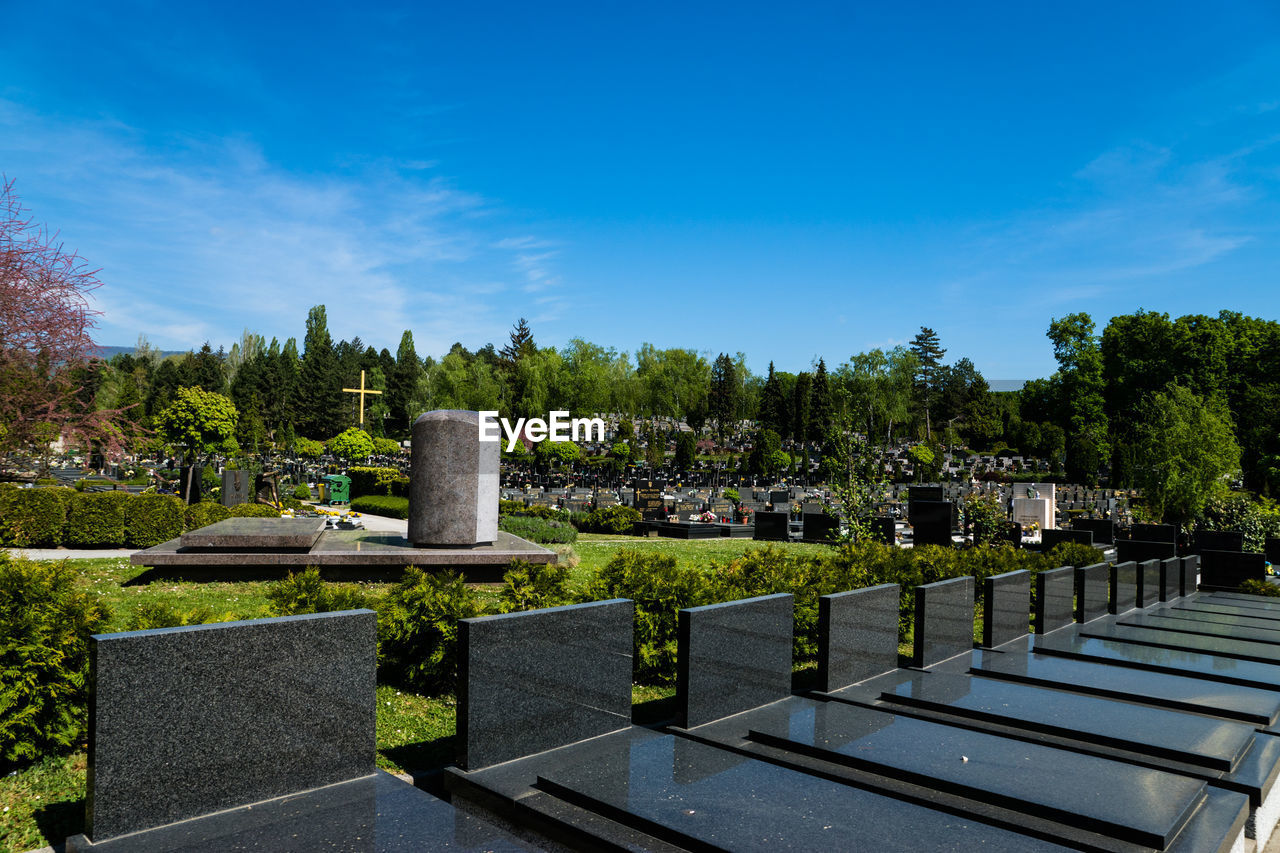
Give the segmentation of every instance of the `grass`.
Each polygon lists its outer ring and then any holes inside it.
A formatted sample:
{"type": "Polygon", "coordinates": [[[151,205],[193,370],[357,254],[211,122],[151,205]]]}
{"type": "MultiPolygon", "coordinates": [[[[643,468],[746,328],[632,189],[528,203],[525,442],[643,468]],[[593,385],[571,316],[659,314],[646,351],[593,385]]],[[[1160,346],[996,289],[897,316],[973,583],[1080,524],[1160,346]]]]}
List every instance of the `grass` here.
{"type": "MultiPolygon", "coordinates": [[[[580,561],[571,573],[571,580],[576,584],[583,584],[601,570],[620,548],[625,548],[647,553],[655,553],[673,556],[683,568],[709,569],[712,563],[724,564],[742,556],[748,551],[764,547],[762,543],[747,539],[728,539],[685,540],[623,536],[604,534],[580,534],[572,549],[580,561]]],[[[823,554],[830,552],[830,546],[806,543],[783,543],[789,553],[800,555],[808,553],[823,554]]]]}

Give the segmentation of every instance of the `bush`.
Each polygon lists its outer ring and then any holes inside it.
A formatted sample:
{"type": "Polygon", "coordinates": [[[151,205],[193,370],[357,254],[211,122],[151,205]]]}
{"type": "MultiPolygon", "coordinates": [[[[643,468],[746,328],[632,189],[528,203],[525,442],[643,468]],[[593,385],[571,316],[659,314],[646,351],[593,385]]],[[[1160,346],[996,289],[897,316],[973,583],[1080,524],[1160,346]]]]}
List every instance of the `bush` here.
{"type": "Polygon", "coordinates": [[[34,485],[38,487],[57,486],[57,480],[53,478],[37,478],[34,485]]]}
{"type": "Polygon", "coordinates": [[[293,497],[300,501],[310,500],[313,495],[309,486],[305,484],[298,484],[293,491],[293,497]]]}
{"type": "Polygon", "coordinates": [[[82,741],[86,725],[88,645],[90,635],[98,631],[108,617],[92,595],[78,588],[78,575],[66,562],[40,564],[0,554],[0,676],[0,766],[34,759],[52,750],[70,750],[82,741]]]}
{"type": "Polygon", "coordinates": [[[266,504],[250,503],[245,503],[234,506],[229,509],[229,517],[236,518],[276,518],[280,517],[280,512],[276,509],[266,504]]]}
{"type": "Polygon", "coordinates": [[[145,630],[203,624],[219,621],[208,607],[201,606],[189,611],[181,610],[167,603],[153,599],[141,601],[131,615],[128,625],[128,630],[145,630]]]}
{"type": "Polygon", "coordinates": [[[500,595],[500,606],[503,612],[514,612],[560,606],[572,603],[573,599],[567,585],[569,573],[568,566],[557,563],[533,563],[521,560],[513,560],[510,568],[504,575],[504,585],[500,595]]]}
{"type": "Polygon", "coordinates": [[[612,558],[589,587],[587,600],[627,598],[635,602],[634,639],[634,668],[637,681],[655,684],[672,684],[676,675],[677,637],[677,614],[679,610],[708,603],[710,588],[704,573],[679,568],[673,556],[658,554],[647,554],[623,548],[612,558]]]}
{"type": "Polygon", "coordinates": [[[360,609],[368,606],[368,600],[363,591],[354,586],[330,584],[322,580],[318,567],[309,566],[300,574],[289,573],[287,578],[271,585],[266,593],[276,615],[290,615],[360,609]]]}
{"type": "Polygon", "coordinates": [[[409,567],[397,587],[380,603],[378,620],[380,678],[429,694],[447,693],[455,688],[457,674],[457,620],[479,616],[482,612],[478,599],[460,577],[450,572],[429,575],[415,567],[409,567]]]}
{"type": "Polygon", "coordinates": [[[1047,564],[1044,568],[1054,568],[1062,566],[1069,566],[1080,567],[1095,564],[1104,561],[1104,555],[1101,550],[1081,543],[1064,542],[1059,544],[1046,554],[1047,564]]]}
{"type": "Polygon", "coordinates": [[[499,501],[499,515],[519,516],[567,522],[571,515],[568,510],[558,509],[548,506],[542,505],[524,506],[518,502],[512,501],[499,501]]]}
{"type": "Polygon", "coordinates": [[[1280,597],[1280,586],[1270,583],[1265,580],[1260,580],[1255,578],[1251,578],[1243,581],[1240,585],[1239,590],[1244,593],[1269,597],[1280,597]]]}
{"type": "Polygon", "coordinates": [[[642,514],[636,509],[621,505],[617,505],[609,507],[596,509],[587,515],[583,523],[579,525],[579,529],[587,532],[617,535],[629,534],[637,523],[642,520],[642,514]]]}
{"type": "Polygon", "coordinates": [[[96,492],[74,492],[70,500],[65,539],[67,545],[75,547],[123,547],[126,542],[126,504],[135,498],[125,491],[96,492]]]}
{"type": "Polygon", "coordinates": [[[184,513],[186,530],[195,530],[226,519],[232,517],[231,511],[217,502],[211,501],[204,501],[188,505],[184,513]]]}
{"type": "Polygon", "coordinates": [[[350,496],[354,498],[368,495],[379,496],[391,496],[407,498],[409,478],[394,468],[354,466],[348,469],[347,474],[351,478],[350,496]]]}
{"type": "Polygon", "coordinates": [[[325,447],[321,442],[303,437],[298,437],[294,443],[294,449],[296,453],[302,456],[312,458],[318,458],[324,453],[325,447]]]}
{"type": "Polygon", "coordinates": [[[408,498],[398,497],[388,497],[372,495],[352,499],[350,506],[351,511],[402,519],[408,519],[409,502],[408,498]]]}
{"type": "Polygon", "coordinates": [[[70,488],[33,488],[29,489],[18,489],[11,493],[6,503],[3,519],[5,543],[22,547],[55,547],[62,544],[66,519],[66,511],[69,498],[76,493],[70,488]]]}
{"type": "Polygon", "coordinates": [[[550,520],[525,516],[508,516],[499,518],[499,529],[537,544],[568,544],[576,541],[577,531],[572,525],[565,521],[550,520]]]}
{"type": "Polygon", "coordinates": [[[135,548],[149,548],[180,536],[183,531],[185,506],[181,499],[172,495],[140,494],[125,503],[125,525],[127,546],[135,548]]]}

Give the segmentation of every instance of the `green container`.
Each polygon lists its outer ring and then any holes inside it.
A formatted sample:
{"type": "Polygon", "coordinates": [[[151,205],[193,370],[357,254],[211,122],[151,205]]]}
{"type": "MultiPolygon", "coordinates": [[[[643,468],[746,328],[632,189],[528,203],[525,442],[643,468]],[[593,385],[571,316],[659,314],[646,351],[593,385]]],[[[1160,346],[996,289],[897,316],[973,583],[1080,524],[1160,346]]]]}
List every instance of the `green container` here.
{"type": "Polygon", "coordinates": [[[322,492],[322,502],[330,506],[338,504],[350,504],[350,493],[351,479],[343,475],[327,475],[322,478],[323,487],[322,492]]]}

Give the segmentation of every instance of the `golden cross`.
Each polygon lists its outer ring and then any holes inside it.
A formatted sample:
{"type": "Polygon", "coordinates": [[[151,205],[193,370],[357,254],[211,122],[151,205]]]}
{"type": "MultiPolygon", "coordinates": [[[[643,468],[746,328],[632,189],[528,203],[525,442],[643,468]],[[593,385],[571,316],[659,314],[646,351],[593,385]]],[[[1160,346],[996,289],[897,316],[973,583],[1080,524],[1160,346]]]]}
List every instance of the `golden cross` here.
{"type": "Polygon", "coordinates": [[[365,371],[361,369],[360,378],[360,389],[346,388],[342,389],[344,392],[360,394],[360,424],[363,425],[364,421],[364,415],[363,411],[365,395],[370,394],[379,395],[384,392],[365,388],[365,371]]]}

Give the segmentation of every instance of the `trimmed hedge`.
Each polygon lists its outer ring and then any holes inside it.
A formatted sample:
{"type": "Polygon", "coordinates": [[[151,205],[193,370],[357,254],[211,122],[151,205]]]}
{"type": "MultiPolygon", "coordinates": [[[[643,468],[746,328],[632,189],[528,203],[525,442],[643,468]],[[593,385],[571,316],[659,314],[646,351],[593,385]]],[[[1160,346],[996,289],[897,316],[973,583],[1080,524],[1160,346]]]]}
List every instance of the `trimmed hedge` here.
{"type": "Polygon", "coordinates": [[[1,507],[3,528],[0,532],[6,544],[22,547],[55,547],[63,543],[67,516],[67,508],[71,497],[77,493],[73,489],[58,487],[7,490],[1,507]]]}
{"type": "Polygon", "coordinates": [[[66,524],[65,543],[72,547],[121,547],[126,540],[126,505],[134,498],[127,492],[121,491],[105,492],[73,492],[66,524]]]}
{"type": "Polygon", "coordinates": [[[569,522],[523,516],[506,516],[499,519],[499,529],[535,543],[544,544],[567,544],[576,541],[577,531],[569,522]]]}
{"type": "Polygon", "coordinates": [[[350,509],[355,512],[364,513],[402,519],[408,519],[409,503],[408,497],[392,497],[372,495],[368,495],[352,499],[350,503],[350,509]]]}
{"type": "Polygon", "coordinates": [[[171,495],[143,494],[125,502],[126,545],[135,548],[149,548],[180,536],[183,531],[185,506],[180,498],[171,495]]]}
{"type": "Polygon", "coordinates": [[[187,506],[184,514],[186,530],[195,530],[226,519],[232,515],[229,509],[214,501],[203,501],[198,503],[187,506]]]}
{"type": "Polygon", "coordinates": [[[347,476],[351,478],[350,495],[352,499],[363,496],[399,497],[407,499],[409,478],[401,473],[398,469],[378,467],[354,466],[347,470],[347,476]]]}
{"type": "Polygon", "coordinates": [[[229,517],[238,518],[250,517],[251,518],[280,518],[280,512],[272,507],[264,504],[249,503],[245,503],[234,506],[229,509],[229,517]]]}

